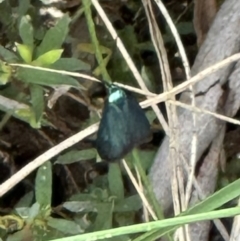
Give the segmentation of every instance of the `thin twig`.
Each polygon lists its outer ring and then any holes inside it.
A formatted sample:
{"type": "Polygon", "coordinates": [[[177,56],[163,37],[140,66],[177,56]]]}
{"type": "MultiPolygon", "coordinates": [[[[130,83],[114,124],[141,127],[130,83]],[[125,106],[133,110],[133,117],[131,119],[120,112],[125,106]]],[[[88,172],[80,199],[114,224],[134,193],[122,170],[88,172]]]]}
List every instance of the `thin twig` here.
{"type": "MultiPolygon", "coordinates": [[[[168,118],[169,127],[169,131],[168,135],[170,139],[169,144],[170,142],[169,151],[173,165],[171,182],[172,192],[174,207],[174,212],[177,216],[181,211],[181,204],[179,201],[179,195],[181,192],[179,188],[179,181],[177,180],[179,175],[179,169],[177,168],[178,164],[178,151],[179,147],[178,136],[178,127],[177,129],[178,122],[178,118],[176,112],[176,108],[170,105],[166,101],[166,107],[168,118]]],[[[161,33],[156,22],[154,14],[152,9],[152,5],[150,0],[146,1],[142,1],[146,14],[150,31],[151,38],[157,55],[160,67],[163,86],[164,91],[170,91],[173,87],[171,75],[166,51],[161,33]]],[[[175,100],[175,96],[170,96],[170,99],[175,100]]]]}
{"type": "MultiPolygon", "coordinates": [[[[175,26],[163,3],[159,0],[155,0],[156,3],[165,18],[176,41],[183,64],[185,70],[187,81],[191,78],[190,68],[186,53],[182,43],[181,39],[175,26]]],[[[183,211],[187,208],[190,198],[192,187],[193,182],[193,178],[195,171],[196,160],[197,142],[197,135],[195,131],[196,127],[196,113],[192,111],[193,125],[193,133],[191,145],[191,156],[189,164],[190,172],[190,173],[186,187],[185,198],[185,205],[181,208],[183,208],[183,211]]],[[[196,105],[193,87],[191,84],[189,87],[191,100],[191,104],[193,107],[196,105]]],[[[189,241],[189,236],[188,239],[189,241]]]]}
{"type": "Polygon", "coordinates": [[[195,84],[207,76],[213,73],[231,63],[240,59],[240,53],[239,53],[231,56],[213,65],[194,76],[190,79],[185,81],[172,89],[170,91],[162,93],[157,96],[150,99],[146,100],[141,103],[143,108],[145,108],[148,106],[149,106],[154,103],[159,103],[168,100],[171,95],[175,95],[180,93],[184,91],[191,85],[195,84]]]}
{"type": "MultiPolygon", "coordinates": [[[[207,68],[191,78],[191,79],[185,81],[172,89],[171,90],[158,95],[148,92],[136,88],[121,84],[117,83],[114,83],[117,85],[128,90],[144,95],[146,95],[154,97],[154,98],[149,99],[142,102],[142,107],[145,108],[151,106],[151,104],[155,103],[156,104],[168,100],[170,95],[176,95],[184,91],[191,85],[195,84],[200,81],[207,76],[228,65],[231,63],[236,61],[240,59],[240,53],[231,56],[207,68]]],[[[102,82],[101,81],[91,76],[85,74],[75,73],[73,72],[56,70],[42,67],[35,66],[24,64],[12,63],[11,66],[17,66],[21,67],[41,70],[45,71],[58,73],[60,74],[78,77],[80,77],[94,81],[98,82],[102,82]]]]}
{"type": "MultiPolygon", "coordinates": [[[[231,232],[230,241],[235,241],[239,240],[240,234],[240,215],[234,217],[233,226],[231,232]]],[[[238,199],[238,208],[240,205],[240,199],[238,199]]]]}
{"type": "Polygon", "coordinates": [[[158,220],[157,216],[156,215],[152,209],[152,208],[149,204],[149,203],[144,194],[142,190],[137,183],[136,180],[133,175],[125,160],[123,158],[122,162],[127,173],[138,193],[146,208],[151,215],[154,220],[158,220]]]}
{"type": "MultiPolygon", "coordinates": [[[[139,189],[142,190],[143,193],[144,187],[142,183],[141,176],[136,166],[135,165],[135,170],[137,177],[139,189]]],[[[143,205],[143,214],[144,220],[145,222],[149,222],[150,221],[149,218],[148,212],[146,207],[147,206],[143,205]]]]}
{"type": "MultiPolygon", "coordinates": [[[[12,63],[8,65],[15,66],[26,68],[41,70],[43,71],[57,73],[64,75],[65,75],[82,78],[90,80],[96,82],[102,83],[102,81],[92,76],[80,73],[78,73],[67,71],[58,70],[42,67],[25,64],[12,63]]],[[[120,83],[114,82],[114,84],[118,86],[126,89],[133,92],[143,95],[151,97],[153,97],[157,95],[148,91],[147,92],[142,90],[141,89],[126,85],[120,83]]]]}
{"type": "Polygon", "coordinates": [[[169,102],[174,105],[179,106],[186,109],[191,110],[193,112],[203,113],[211,115],[217,118],[217,119],[221,119],[222,120],[233,124],[240,125],[240,121],[236,119],[231,118],[226,116],[209,111],[201,108],[196,107],[196,106],[194,107],[190,105],[183,103],[179,101],[173,101],[169,100],[168,102],[169,102]]]}

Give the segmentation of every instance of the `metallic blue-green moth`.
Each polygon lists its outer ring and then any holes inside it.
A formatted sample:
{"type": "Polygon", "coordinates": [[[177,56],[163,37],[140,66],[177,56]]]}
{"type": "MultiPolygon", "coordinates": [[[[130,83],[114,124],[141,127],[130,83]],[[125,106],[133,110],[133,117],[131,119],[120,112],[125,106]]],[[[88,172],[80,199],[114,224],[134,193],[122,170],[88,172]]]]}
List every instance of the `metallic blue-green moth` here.
{"type": "Polygon", "coordinates": [[[137,101],[132,94],[113,84],[108,87],[108,97],[105,102],[102,117],[97,135],[96,143],[96,147],[99,154],[102,159],[106,161],[115,161],[121,159],[136,146],[144,143],[150,137],[151,133],[150,129],[150,125],[146,117],[144,112],[139,105],[137,101]]]}

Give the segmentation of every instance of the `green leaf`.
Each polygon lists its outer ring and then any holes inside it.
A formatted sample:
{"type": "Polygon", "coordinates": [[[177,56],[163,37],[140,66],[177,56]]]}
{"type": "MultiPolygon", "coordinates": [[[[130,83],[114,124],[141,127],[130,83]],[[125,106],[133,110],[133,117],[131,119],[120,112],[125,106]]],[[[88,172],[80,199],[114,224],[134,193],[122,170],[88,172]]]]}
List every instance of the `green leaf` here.
{"type": "Polygon", "coordinates": [[[240,183],[240,179],[238,179],[227,186],[221,189],[197,204],[190,208],[185,212],[184,211],[183,215],[188,214],[194,214],[198,213],[211,211],[220,207],[229,201],[230,201],[239,196],[240,194],[240,188],[239,190],[240,183]]]}
{"type": "MultiPolygon", "coordinates": [[[[34,41],[33,36],[33,28],[31,23],[30,22],[30,17],[28,16],[23,16],[20,21],[19,28],[19,34],[22,40],[24,45],[28,46],[32,51],[33,49],[34,44],[33,41],[34,41]]],[[[20,2],[24,2],[26,1],[22,1],[20,2]]],[[[31,51],[31,55],[32,57],[32,53],[31,51]]]]}
{"type": "MultiPolygon", "coordinates": [[[[193,23],[190,21],[188,22],[179,22],[176,26],[179,33],[179,34],[184,35],[190,34],[195,32],[194,29],[193,23]]],[[[169,31],[170,33],[170,30],[169,31]]]]}
{"type": "Polygon", "coordinates": [[[154,111],[151,109],[149,111],[148,109],[145,113],[146,116],[149,122],[151,123],[156,119],[156,115],[154,111]]]}
{"type": "Polygon", "coordinates": [[[10,81],[12,68],[11,67],[11,66],[6,65],[6,63],[0,60],[0,85],[4,85],[10,81]]]}
{"type": "Polygon", "coordinates": [[[36,218],[40,212],[40,206],[41,208],[40,203],[37,202],[33,204],[29,210],[29,218],[32,219],[36,218]]]}
{"type": "MultiPolygon", "coordinates": [[[[210,196],[198,203],[192,207],[191,206],[188,210],[178,216],[184,216],[189,217],[187,216],[192,214],[195,215],[214,210],[220,207],[231,200],[232,200],[240,195],[240,191],[239,187],[240,183],[240,179],[239,179],[234,182],[216,192],[210,196]]],[[[171,227],[167,227],[169,228],[162,228],[154,232],[149,233],[149,237],[153,237],[154,238],[150,240],[154,240],[165,234],[174,228],[171,227]]],[[[138,239],[141,240],[146,240],[146,238],[147,234],[143,235],[143,239],[138,239]]],[[[209,218],[207,215],[205,219],[209,218]]]]}
{"type": "Polygon", "coordinates": [[[54,164],[69,164],[77,162],[77,161],[88,160],[96,157],[97,152],[96,151],[93,147],[92,149],[83,150],[79,151],[73,150],[66,153],[60,156],[59,156],[54,164]]]}
{"type": "Polygon", "coordinates": [[[50,207],[42,209],[41,208],[40,204],[37,202],[36,202],[30,207],[18,207],[15,209],[18,215],[22,218],[26,220],[27,220],[28,223],[30,223],[37,217],[43,218],[48,217],[49,217],[50,213],[51,213],[50,208],[50,207]]]}
{"type": "Polygon", "coordinates": [[[32,203],[34,195],[33,191],[29,191],[31,192],[26,193],[17,203],[14,207],[14,209],[22,207],[29,207],[32,203]]]}
{"type": "Polygon", "coordinates": [[[50,68],[60,70],[70,71],[85,70],[90,70],[90,66],[89,64],[84,62],[81,60],[73,58],[62,58],[58,60],[55,63],[50,66],[50,68]]]}
{"type": "Polygon", "coordinates": [[[96,212],[97,209],[96,208],[97,202],[92,200],[91,201],[91,196],[90,199],[86,201],[70,201],[63,203],[62,207],[69,211],[73,213],[78,213],[82,212],[85,213],[92,212],[96,212]]]}
{"type": "Polygon", "coordinates": [[[144,150],[138,149],[138,154],[140,158],[140,162],[143,169],[143,170],[147,171],[152,165],[154,158],[156,154],[156,150],[144,150]]]}
{"type": "Polygon", "coordinates": [[[9,74],[4,73],[0,73],[0,85],[4,85],[9,82],[10,78],[9,74]]]}
{"type": "MultiPolygon", "coordinates": [[[[107,66],[108,62],[109,62],[112,55],[112,50],[104,46],[99,46],[100,53],[106,56],[103,58],[103,62],[104,66],[107,66]]],[[[85,52],[93,54],[95,53],[95,50],[93,44],[86,43],[83,43],[79,44],[78,47],[77,47],[79,51],[85,52]]],[[[99,76],[101,73],[100,67],[97,67],[93,72],[93,73],[95,76],[99,76]]]]}
{"type": "Polygon", "coordinates": [[[83,233],[84,231],[78,224],[73,221],[62,219],[49,217],[47,220],[47,222],[49,226],[62,232],[65,234],[76,234],[83,233]]]}
{"type": "Polygon", "coordinates": [[[54,49],[60,49],[68,33],[69,28],[68,27],[68,26],[70,22],[70,18],[67,16],[69,15],[64,15],[58,22],[55,26],[48,30],[44,37],[44,38],[40,45],[37,49],[37,53],[36,57],[38,57],[54,49]]]}
{"type": "Polygon", "coordinates": [[[130,212],[135,211],[133,212],[139,211],[142,207],[142,202],[139,196],[138,195],[134,195],[129,197],[124,199],[125,200],[118,201],[116,202],[114,208],[114,212],[130,212]]]}
{"type": "Polygon", "coordinates": [[[19,207],[15,208],[16,213],[21,217],[24,218],[29,217],[30,209],[30,207],[19,207]]]}
{"type": "Polygon", "coordinates": [[[37,85],[31,85],[30,87],[31,97],[32,107],[35,114],[36,121],[37,123],[40,122],[41,119],[43,114],[44,108],[44,92],[42,87],[37,85]]]}
{"type": "Polygon", "coordinates": [[[36,29],[35,27],[34,32],[34,39],[38,41],[42,41],[44,37],[46,32],[46,28],[44,26],[40,26],[36,29]]]}
{"type": "MultiPolygon", "coordinates": [[[[77,47],[79,51],[88,53],[95,54],[95,49],[93,44],[89,43],[79,43],[77,47]]],[[[99,46],[101,54],[106,54],[107,56],[110,55],[111,57],[112,51],[111,49],[106,47],[102,45],[99,46]]]]}
{"type": "Polygon", "coordinates": [[[60,58],[63,51],[63,49],[54,49],[56,50],[52,50],[45,53],[37,58],[37,59],[32,62],[33,65],[40,66],[48,66],[56,62],[60,58]]]}
{"type": "Polygon", "coordinates": [[[15,117],[28,123],[32,126],[30,127],[36,128],[40,128],[40,123],[37,123],[35,117],[35,113],[29,108],[25,108],[27,109],[20,109],[16,110],[12,113],[15,117]]]}
{"type": "Polygon", "coordinates": [[[45,163],[38,169],[37,174],[35,181],[35,192],[36,200],[41,206],[42,207],[47,207],[51,206],[52,190],[52,171],[51,164],[49,161],[45,163]]]}
{"type": "Polygon", "coordinates": [[[96,200],[93,196],[92,194],[86,193],[79,193],[72,195],[69,199],[69,201],[89,201],[96,200]]]}
{"type": "MultiPolygon", "coordinates": [[[[141,166],[144,171],[148,171],[151,166],[155,155],[157,150],[145,150],[137,149],[136,147],[137,153],[138,151],[139,161],[141,166]]],[[[126,160],[128,164],[130,169],[133,169],[135,164],[134,165],[134,160],[133,153],[130,153],[126,155],[125,160],[126,160]]],[[[126,173],[125,169],[124,171],[123,169],[123,173],[126,173]]]]}
{"type": "Polygon", "coordinates": [[[79,83],[74,78],[56,73],[45,71],[35,69],[23,68],[19,68],[17,72],[16,77],[23,81],[23,82],[36,84],[48,86],[59,85],[79,86],[79,83]]]}
{"type": "MultiPolygon", "coordinates": [[[[131,78],[131,72],[127,64],[123,59],[119,51],[115,51],[111,60],[111,70],[109,70],[109,75],[110,75],[112,79],[120,79],[124,81],[122,82],[129,85],[134,84],[131,78]]],[[[119,38],[124,42],[125,48],[129,50],[128,51],[129,55],[133,57],[134,56],[140,54],[136,52],[136,47],[138,43],[136,35],[136,33],[133,26],[131,25],[127,25],[124,29],[119,31],[118,33],[119,38]]],[[[140,67],[139,62],[135,62],[136,65],[140,67]]],[[[135,57],[134,60],[138,61],[135,57]]]]}
{"type": "Polygon", "coordinates": [[[114,221],[117,222],[119,227],[132,225],[136,222],[135,218],[136,220],[136,214],[133,212],[121,212],[119,213],[114,213],[114,221]]]}
{"type": "Polygon", "coordinates": [[[17,62],[18,58],[14,53],[8,50],[2,46],[0,44],[0,57],[4,59],[3,60],[9,63],[13,62],[17,62]]]}
{"type": "Polygon", "coordinates": [[[32,60],[32,48],[26,45],[20,44],[16,44],[16,45],[18,52],[22,58],[26,63],[30,63],[32,60]]]}
{"type": "Polygon", "coordinates": [[[12,21],[13,23],[13,18],[11,12],[12,14],[12,7],[10,3],[10,2],[5,0],[0,3],[0,17],[1,23],[2,23],[6,26],[11,26],[12,21]]]}
{"type": "Polygon", "coordinates": [[[124,189],[122,177],[120,168],[118,164],[119,163],[111,163],[109,166],[108,176],[109,188],[112,196],[116,196],[118,200],[122,200],[124,197],[124,189]]]}
{"type": "Polygon", "coordinates": [[[141,69],[141,75],[148,90],[152,92],[153,92],[157,89],[156,88],[154,81],[154,75],[150,67],[148,66],[143,65],[141,69]]]}
{"type": "Polygon", "coordinates": [[[102,230],[111,229],[112,227],[112,206],[114,206],[110,203],[99,203],[97,206],[97,217],[94,224],[92,228],[92,230],[96,231],[98,230],[102,230]]]}
{"type": "MultiPolygon", "coordinates": [[[[70,237],[66,237],[61,239],[61,241],[75,241],[96,240],[101,239],[105,240],[105,238],[110,237],[115,237],[120,235],[129,234],[133,234],[166,228],[167,227],[174,227],[178,227],[182,225],[202,221],[235,216],[240,214],[240,210],[239,206],[234,208],[229,208],[222,210],[220,210],[204,213],[193,215],[189,215],[182,217],[175,217],[162,220],[158,221],[154,221],[146,223],[137,224],[128,226],[115,228],[110,230],[106,230],[102,231],[83,234],[70,237]]],[[[56,239],[51,241],[57,241],[56,239]]]]}
{"type": "Polygon", "coordinates": [[[21,0],[20,2],[19,0],[18,12],[19,16],[22,16],[26,14],[28,10],[31,5],[30,4],[30,0],[21,0]]]}

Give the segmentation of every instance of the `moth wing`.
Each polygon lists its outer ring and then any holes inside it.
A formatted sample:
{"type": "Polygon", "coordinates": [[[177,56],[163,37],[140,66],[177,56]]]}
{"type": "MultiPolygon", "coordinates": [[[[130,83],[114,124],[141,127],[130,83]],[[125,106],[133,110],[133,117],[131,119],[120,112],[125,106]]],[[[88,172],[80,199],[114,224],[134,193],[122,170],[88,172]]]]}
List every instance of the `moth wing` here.
{"type": "Polygon", "coordinates": [[[124,106],[125,104],[123,100],[123,104],[112,103],[106,102],[104,108],[102,118],[100,123],[99,130],[97,135],[96,146],[99,154],[104,160],[111,161],[121,159],[125,154],[131,150],[131,141],[128,137],[128,130],[125,124],[125,119],[124,106]]]}
{"type": "Polygon", "coordinates": [[[124,107],[128,109],[123,112],[128,113],[128,114],[126,118],[127,122],[127,126],[129,135],[131,136],[131,140],[134,146],[142,144],[151,136],[150,125],[148,120],[144,112],[135,98],[129,92],[127,95],[127,106],[124,107]]]}

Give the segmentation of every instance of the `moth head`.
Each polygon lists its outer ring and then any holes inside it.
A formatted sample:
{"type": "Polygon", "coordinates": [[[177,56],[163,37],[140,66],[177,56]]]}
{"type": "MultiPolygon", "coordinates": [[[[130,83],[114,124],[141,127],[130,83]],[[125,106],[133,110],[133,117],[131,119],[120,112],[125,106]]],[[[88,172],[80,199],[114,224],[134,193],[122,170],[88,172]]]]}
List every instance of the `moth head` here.
{"type": "Polygon", "coordinates": [[[118,86],[112,85],[109,88],[109,95],[108,100],[110,103],[115,102],[122,98],[125,98],[126,94],[123,89],[119,88],[118,86]]]}

